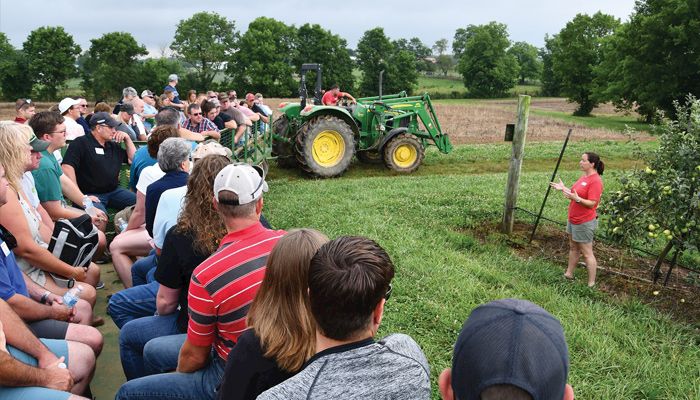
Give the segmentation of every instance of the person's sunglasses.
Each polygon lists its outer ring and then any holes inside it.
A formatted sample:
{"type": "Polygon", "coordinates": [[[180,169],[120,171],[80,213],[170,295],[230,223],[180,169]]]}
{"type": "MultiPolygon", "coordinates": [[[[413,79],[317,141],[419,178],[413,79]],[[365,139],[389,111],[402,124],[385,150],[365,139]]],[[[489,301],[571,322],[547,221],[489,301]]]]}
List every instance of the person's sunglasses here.
{"type": "Polygon", "coordinates": [[[191,113],[192,116],[198,116],[202,115],[201,111],[200,113],[191,113]]]}
{"type": "Polygon", "coordinates": [[[390,283],[388,289],[384,297],[385,301],[388,301],[392,293],[393,288],[391,284],[390,283]]]}
{"type": "Polygon", "coordinates": [[[22,99],[22,101],[17,108],[18,110],[25,106],[26,105],[30,105],[32,104],[32,100],[30,99],[22,99]]]}

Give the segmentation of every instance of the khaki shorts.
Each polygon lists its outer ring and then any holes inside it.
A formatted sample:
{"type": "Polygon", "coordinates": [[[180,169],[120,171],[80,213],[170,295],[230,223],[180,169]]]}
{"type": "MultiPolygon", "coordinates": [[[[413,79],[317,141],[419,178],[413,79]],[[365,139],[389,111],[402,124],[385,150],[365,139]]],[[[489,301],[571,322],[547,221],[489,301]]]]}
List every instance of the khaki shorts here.
{"type": "Polygon", "coordinates": [[[597,227],[598,223],[598,219],[593,219],[593,220],[579,224],[572,224],[569,220],[567,223],[566,232],[571,235],[574,242],[581,243],[592,243],[594,238],[594,233],[597,227]]]}

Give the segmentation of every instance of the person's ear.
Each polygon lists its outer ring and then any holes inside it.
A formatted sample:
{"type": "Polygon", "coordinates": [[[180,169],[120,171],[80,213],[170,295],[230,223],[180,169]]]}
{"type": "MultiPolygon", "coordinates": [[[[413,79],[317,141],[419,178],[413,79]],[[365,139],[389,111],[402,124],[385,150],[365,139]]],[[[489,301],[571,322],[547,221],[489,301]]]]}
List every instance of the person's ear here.
{"type": "Polygon", "coordinates": [[[218,208],[218,203],[215,197],[212,198],[213,206],[213,207],[215,211],[220,211],[218,210],[219,206],[218,208]]]}
{"type": "Polygon", "coordinates": [[[454,400],[454,394],[451,383],[451,368],[447,368],[439,375],[438,382],[438,387],[442,400],[454,400]]]}
{"type": "Polygon", "coordinates": [[[565,387],[565,391],[563,400],[574,400],[574,393],[573,389],[571,385],[567,383],[565,387]]]}
{"type": "Polygon", "coordinates": [[[382,320],[384,311],[384,305],[386,300],[382,298],[375,308],[372,314],[372,335],[375,335],[378,330],[380,324],[382,320]]]}
{"type": "Polygon", "coordinates": [[[263,205],[264,204],[263,197],[261,196],[256,203],[256,214],[259,215],[262,213],[263,205]]]}

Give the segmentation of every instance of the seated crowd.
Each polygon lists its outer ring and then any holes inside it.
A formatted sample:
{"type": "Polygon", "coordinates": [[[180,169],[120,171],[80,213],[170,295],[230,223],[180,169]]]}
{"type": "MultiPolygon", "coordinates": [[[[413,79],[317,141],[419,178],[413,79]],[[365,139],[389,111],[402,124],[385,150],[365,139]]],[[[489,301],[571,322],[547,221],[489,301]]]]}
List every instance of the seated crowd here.
{"type": "MultiPolygon", "coordinates": [[[[120,329],[119,344],[121,363],[127,381],[118,391],[116,399],[173,398],[202,399],[428,399],[431,395],[429,364],[419,345],[408,335],[396,334],[375,338],[392,292],[395,269],[389,254],[372,239],[347,235],[331,240],[314,229],[275,230],[263,216],[264,194],[268,189],[263,168],[231,161],[232,149],[218,144],[221,129],[233,130],[233,146],[245,141],[252,122],[270,123],[271,111],[258,95],[250,93],[238,104],[235,93],[189,92],[185,101],[179,98],[176,75],[171,75],[162,96],[127,87],[115,108],[101,101],[90,115],[84,98],[65,98],[53,110],[37,112],[31,100],[18,99],[16,120],[0,122],[0,337],[0,398],[80,399],[92,396],[89,385],[104,341],[96,326],[104,322],[92,313],[100,283],[100,266],[94,262],[75,267],[49,251],[59,219],[89,218],[99,232],[94,260],[110,257],[124,289],[111,296],[106,310],[120,329]],[[69,309],[62,296],[74,286],[82,288],[80,300],[69,309]],[[116,236],[107,244],[108,213],[114,213],[116,236]],[[131,164],[128,188],[119,185],[123,165],[131,164]],[[137,150],[137,141],[147,142],[137,150]]],[[[476,307],[464,325],[454,348],[453,367],[440,374],[439,389],[443,399],[574,399],[568,383],[568,351],[561,324],[546,311],[524,300],[504,299],[476,307]]]]}

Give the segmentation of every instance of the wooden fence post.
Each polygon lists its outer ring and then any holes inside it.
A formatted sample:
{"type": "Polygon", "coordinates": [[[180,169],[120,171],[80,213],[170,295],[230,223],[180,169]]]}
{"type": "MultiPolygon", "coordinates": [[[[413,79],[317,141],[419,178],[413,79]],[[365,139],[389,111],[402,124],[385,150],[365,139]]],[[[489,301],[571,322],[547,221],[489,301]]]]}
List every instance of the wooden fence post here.
{"type": "Polygon", "coordinates": [[[514,213],[517,201],[520,175],[525,143],[531,97],[526,95],[519,95],[517,115],[518,114],[517,122],[512,143],[512,152],[509,169],[507,185],[505,195],[505,204],[501,230],[507,234],[511,234],[513,229],[514,213]]]}

